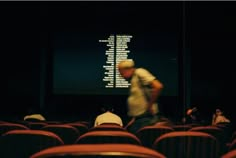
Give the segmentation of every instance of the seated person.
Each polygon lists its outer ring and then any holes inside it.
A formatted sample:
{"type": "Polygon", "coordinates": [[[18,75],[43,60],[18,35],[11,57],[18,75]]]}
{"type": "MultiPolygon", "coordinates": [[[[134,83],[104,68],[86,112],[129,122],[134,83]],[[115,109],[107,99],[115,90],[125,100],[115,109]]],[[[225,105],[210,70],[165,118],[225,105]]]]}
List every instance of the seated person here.
{"type": "Polygon", "coordinates": [[[23,119],[26,121],[46,121],[46,120],[40,113],[35,110],[33,110],[35,109],[31,107],[30,109],[29,107],[28,114],[26,116],[25,115],[23,119]]]}
{"type": "Polygon", "coordinates": [[[191,108],[187,109],[186,114],[185,112],[185,116],[182,121],[184,124],[197,124],[202,122],[199,120],[199,115],[198,110],[195,106],[194,108],[191,108]]]}
{"type": "Polygon", "coordinates": [[[117,115],[113,113],[114,109],[111,106],[107,105],[102,107],[102,111],[103,113],[97,116],[94,123],[94,126],[96,126],[107,123],[113,123],[119,125],[123,127],[123,123],[121,118],[117,115]]]}
{"type": "Polygon", "coordinates": [[[216,125],[220,123],[230,123],[230,120],[224,116],[223,111],[219,110],[221,109],[216,109],[215,113],[213,115],[212,121],[212,125],[216,125]]]}

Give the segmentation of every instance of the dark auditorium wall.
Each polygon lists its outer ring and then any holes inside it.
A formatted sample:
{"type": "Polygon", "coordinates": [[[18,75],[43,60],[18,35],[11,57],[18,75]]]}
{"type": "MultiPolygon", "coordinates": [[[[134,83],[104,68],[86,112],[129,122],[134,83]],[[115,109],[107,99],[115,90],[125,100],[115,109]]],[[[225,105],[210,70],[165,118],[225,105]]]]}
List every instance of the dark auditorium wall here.
{"type": "MultiPolygon", "coordinates": [[[[236,119],[232,112],[235,95],[234,89],[236,88],[235,84],[234,69],[234,60],[233,55],[236,51],[235,46],[236,40],[235,23],[232,23],[236,17],[235,11],[236,7],[236,3],[230,2],[179,2],[184,4],[186,23],[184,36],[186,40],[184,51],[188,50],[191,60],[191,65],[184,65],[191,68],[191,81],[190,90],[191,88],[190,101],[191,105],[197,105],[206,119],[210,119],[212,111],[218,106],[222,107],[225,112],[234,120],[236,119]]],[[[8,79],[7,85],[8,87],[7,92],[6,103],[1,106],[1,115],[4,118],[21,118],[24,114],[28,106],[42,107],[48,109],[52,115],[54,110],[47,107],[57,101],[57,97],[51,96],[51,82],[50,55],[50,29],[54,29],[47,26],[47,13],[47,9],[42,9],[42,5],[33,5],[32,2],[23,3],[13,2],[0,2],[7,5],[2,5],[5,15],[6,26],[5,30],[8,35],[6,40],[9,47],[7,54],[6,75],[8,79]]],[[[69,108],[65,111],[67,105],[76,100],[75,98],[64,101],[62,95],[62,101],[58,108],[58,114],[69,112],[69,108]]],[[[121,96],[119,104],[124,102],[126,96],[121,96]]],[[[95,101],[102,103],[103,101],[101,98],[95,97],[95,101]]],[[[71,110],[76,114],[77,107],[73,105],[71,110]]],[[[124,114],[126,110],[122,109],[120,113],[124,114]]],[[[79,108],[85,108],[81,104],[79,108]]],[[[91,98],[84,98],[85,101],[91,98]]],[[[91,110],[99,109],[97,107],[91,110]]]]}
{"type": "Polygon", "coordinates": [[[236,51],[236,33],[235,29],[236,25],[233,19],[236,19],[235,7],[236,9],[236,3],[229,2],[223,3],[225,2],[192,2],[186,4],[186,8],[187,18],[186,22],[187,44],[191,53],[192,64],[191,79],[192,84],[191,99],[192,105],[198,106],[200,111],[207,119],[211,119],[213,111],[218,107],[225,111],[225,114],[233,120],[236,120],[235,115],[232,111],[235,95],[234,89],[236,88],[235,85],[233,73],[235,74],[234,65],[234,54],[236,51]]]}
{"type": "Polygon", "coordinates": [[[4,29],[6,35],[6,39],[8,48],[6,51],[6,72],[8,80],[7,81],[7,97],[4,98],[5,102],[1,108],[1,115],[10,119],[21,119],[22,116],[26,114],[28,107],[32,106],[37,108],[41,105],[44,100],[43,96],[46,94],[39,94],[44,93],[43,90],[46,85],[44,85],[44,74],[42,66],[46,59],[43,58],[42,54],[42,50],[45,43],[45,39],[42,40],[43,36],[43,19],[42,14],[40,10],[40,5],[32,5],[32,2],[27,3],[15,2],[2,2],[2,10],[4,13],[5,26],[4,29]]]}

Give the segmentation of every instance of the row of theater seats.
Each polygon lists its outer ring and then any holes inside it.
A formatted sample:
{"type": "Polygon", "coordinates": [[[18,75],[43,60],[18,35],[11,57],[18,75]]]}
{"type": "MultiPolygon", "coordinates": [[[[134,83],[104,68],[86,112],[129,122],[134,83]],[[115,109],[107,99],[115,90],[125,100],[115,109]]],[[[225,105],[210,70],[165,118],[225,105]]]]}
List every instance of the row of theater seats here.
{"type": "MultiPolygon", "coordinates": [[[[100,130],[118,130],[125,131],[125,128],[123,128],[119,126],[112,126],[112,124],[106,124],[102,126],[92,127],[90,127],[80,122],[76,122],[63,124],[56,123],[52,124],[48,124],[44,122],[30,122],[25,126],[20,124],[4,123],[0,124],[0,135],[8,131],[8,130],[17,129],[38,129],[48,131],[55,133],[63,140],[65,144],[71,144],[75,143],[76,139],[80,136],[89,131],[100,130]]],[[[161,135],[169,132],[176,131],[188,131],[186,130],[195,131],[199,131],[208,133],[212,135],[217,138],[220,143],[222,147],[220,148],[226,148],[225,144],[228,144],[229,147],[235,136],[229,137],[232,134],[229,132],[227,132],[227,129],[221,128],[214,126],[206,126],[186,125],[178,125],[170,127],[166,126],[159,125],[157,126],[148,126],[141,129],[136,133],[136,135],[141,141],[143,145],[147,147],[151,147],[154,142],[155,139],[161,135]]]]}
{"type": "MultiPolygon", "coordinates": [[[[81,150],[85,148],[80,145],[85,144],[95,144],[100,146],[100,143],[110,144],[110,143],[114,144],[118,143],[118,145],[122,146],[125,144],[140,146],[143,145],[142,147],[148,147],[157,152],[163,156],[170,157],[210,157],[219,157],[219,155],[224,155],[219,151],[220,145],[218,139],[213,136],[209,134],[192,130],[200,127],[195,127],[191,129],[192,131],[174,131],[171,127],[159,126],[153,126],[145,127],[139,130],[136,135],[130,133],[126,131],[122,127],[109,125],[103,125],[95,128],[91,128],[86,132],[79,136],[76,140],[75,144],[68,148],[66,148],[64,141],[56,134],[53,132],[41,130],[12,130],[3,134],[1,137],[0,142],[1,157],[28,157],[40,151],[48,148],[53,147],[57,149],[55,146],[60,146],[60,149],[65,147],[65,153],[70,148],[82,148],[81,150]],[[146,141],[158,134],[158,130],[155,129],[162,129],[163,133],[159,132],[159,136],[154,139],[154,144],[146,141]],[[12,146],[18,147],[20,148],[14,148],[14,153],[12,146]],[[140,135],[143,131],[144,135],[140,135]],[[145,140],[148,144],[150,145],[145,144],[145,140]]],[[[59,126],[60,127],[65,125],[53,125],[53,127],[59,126]]],[[[212,129],[216,129],[214,126],[212,129]]],[[[203,127],[206,129],[208,127],[203,127]]]]}
{"type": "Polygon", "coordinates": [[[30,158],[70,158],[81,157],[85,158],[90,157],[88,158],[95,157],[103,157],[134,158],[132,157],[139,158],[169,158],[167,157],[174,158],[182,158],[209,157],[209,158],[213,157],[218,158],[218,157],[225,158],[235,158],[236,156],[236,150],[233,150],[226,153],[220,156],[216,155],[213,154],[208,151],[202,152],[202,149],[197,151],[201,153],[199,154],[196,150],[198,149],[192,150],[196,152],[193,153],[187,148],[180,152],[179,151],[175,152],[170,147],[169,152],[174,152],[176,153],[171,156],[168,154],[165,155],[161,153],[163,151],[158,151],[152,150],[148,148],[136,145],[130,144],[81,144],[77,145],[71,145],[54,147],[43,150],[32,155],[30,158]],[[208,154],[205,153],[210,153],[208,154]]]}

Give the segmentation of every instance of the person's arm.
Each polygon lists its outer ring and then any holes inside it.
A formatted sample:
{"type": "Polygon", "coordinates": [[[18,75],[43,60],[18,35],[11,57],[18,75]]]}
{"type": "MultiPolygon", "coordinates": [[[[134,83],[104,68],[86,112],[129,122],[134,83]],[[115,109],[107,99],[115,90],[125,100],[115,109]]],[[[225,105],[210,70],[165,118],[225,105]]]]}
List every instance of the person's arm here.
{"type": "Polygon", "coordinates": [[[148,109],[151,114],[154,114],[154,112],[152,108],[152,106],[156,101],[161,92],[163,88],[163,84],[159,81],[156,79],[154,80],[150,83],[150,84],[152,88],[151,95],[151,97],[148,104],[148,109]]]}

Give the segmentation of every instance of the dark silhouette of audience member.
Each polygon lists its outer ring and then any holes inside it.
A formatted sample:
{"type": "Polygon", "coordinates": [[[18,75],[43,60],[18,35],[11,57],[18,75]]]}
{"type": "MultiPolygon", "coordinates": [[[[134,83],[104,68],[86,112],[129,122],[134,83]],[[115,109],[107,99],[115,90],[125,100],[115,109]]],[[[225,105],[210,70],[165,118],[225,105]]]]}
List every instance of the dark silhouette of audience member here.
{"type": "Polygon", "coordinates": [[[194,108],[189,108],[187,109],[184,117],[182,121],[184,124],[197,124],[201,123],[200,117],[197,107],[192,107],[194,108]]]}
{"type": "Polygon", "coordinates": [[[230,121],[227,117],[226,119],[226,115],[225,117],[224,114],[222,110],[218,109],[216,109],[215,112],[212,117],[212,125],[216,125],[220,123],[230,123],[230,121]]]}
{"type": "Polygon", "coordinates": [[[113,123],[118,125],[123,126],[123,123],[121,117],[114,113],[113,114],[114,110],[113,107],[109,105],[104,105],[101,110],[102,110],[103,113],[97,116],[94,123],[94,126],[96,126],[106,123],[113,123]]]}

